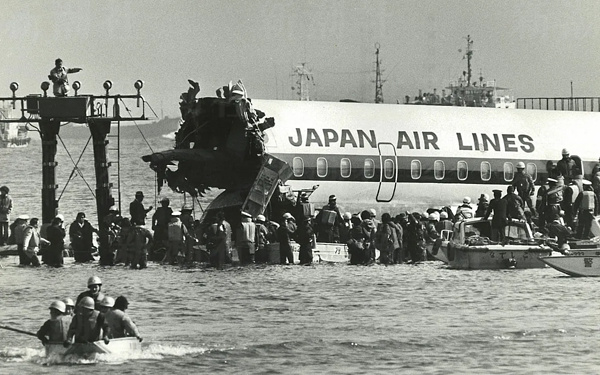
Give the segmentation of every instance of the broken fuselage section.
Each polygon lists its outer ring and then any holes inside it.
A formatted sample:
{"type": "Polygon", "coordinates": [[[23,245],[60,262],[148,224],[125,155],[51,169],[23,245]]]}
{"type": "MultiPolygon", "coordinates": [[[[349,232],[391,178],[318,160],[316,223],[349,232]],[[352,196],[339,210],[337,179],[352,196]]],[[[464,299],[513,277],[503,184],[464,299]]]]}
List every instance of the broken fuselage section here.
{"type": "MultiPolygon", "coordinates": [[[[275,122],[273,118],[268,118],[259,109],[254,109],[242,83],[230,84],[217,90],[217,97],[195,98],[200,90],[198,83],[188,80],[191,86],[188,91],[181,94],[180,109],[182,117],[180,128],[176,133],[174,149],[154,153],[142,157],[156,173],[159,189],[166,183],[174,192],[187,193],[195,197],[202,196],[209,188],[217,188],[232,191],[248,192],[256,186],[255,180],[265,175],[264,168],[272,168],[274,160],[278,166],[275,170],[276,176],[270,180],[273,185],[291,178],[291,169],[285,162],[265,153],[264,130],[274,126],[275,122]]],[[[266,207],[260,208],[253,205],[250,214],[257,215],[266,207]]],[[[272,192],[275,186],[265,187],[265,193],[272,192]]]]}

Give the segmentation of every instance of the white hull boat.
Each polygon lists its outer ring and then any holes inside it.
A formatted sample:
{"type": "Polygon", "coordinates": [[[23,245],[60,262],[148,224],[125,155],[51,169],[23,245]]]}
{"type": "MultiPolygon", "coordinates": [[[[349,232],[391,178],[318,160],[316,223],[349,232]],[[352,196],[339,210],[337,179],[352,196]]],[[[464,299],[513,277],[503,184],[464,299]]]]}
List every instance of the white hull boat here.
{"type": "Polygon", "coordinates": [[[50,343],[45,345],[46,356],[66,356],[70,355],[81,356],[92,356],[96,354],[120,354],[141,351],[141,344],[136,337],[125,337],[121,338],[111,339],[109,343],[105,345],[104,341],[96,341],[92,343],[74,343],[67,348],[63,347],[63,343],[50,343]]]}
{"type": "Polygon", "coordinates": [[[583,277],[600,277],[600,256],[559,256],[541,257],[540,260],[551,267],[570,276],[583,277]]]}

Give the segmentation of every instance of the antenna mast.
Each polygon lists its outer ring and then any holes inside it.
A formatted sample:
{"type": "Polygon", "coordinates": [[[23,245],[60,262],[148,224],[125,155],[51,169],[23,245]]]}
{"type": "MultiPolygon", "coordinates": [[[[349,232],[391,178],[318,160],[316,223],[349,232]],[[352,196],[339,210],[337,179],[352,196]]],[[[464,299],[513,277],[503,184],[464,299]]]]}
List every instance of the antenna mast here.
{"type": "Polygon", "coordinates": [[[467,39],[467,47],[465,55],[467,58],[467,86],[471,86],[472,69],[471,68],[471,59],[473,54],[473,50],[471,49],[473,42],[468,34],[467,39]]]}
{"type": "Polygon", "coordinates": [[[309,101],[310,99],[308,84],[308,81],[314,81],[312,73],[307,67],[305,62],[304,62],[294,68],[292,75],[296,77],[296,86],[292,86],[292,90],[296,90],[296,94],[298,95],[300,101],[309,101]]]}
{"type": "Polygon", "coordinates": [[[382,80],[381,75],[382,72],[380,67],[381,63],[380,59],[379,58],[379,53],[380,45],[379,43],[375,43],[376,53],[376,70],[375,87],[376,91],[375,92],[375,103],[384,103],[382,87],[384,80],[382,80]]]}

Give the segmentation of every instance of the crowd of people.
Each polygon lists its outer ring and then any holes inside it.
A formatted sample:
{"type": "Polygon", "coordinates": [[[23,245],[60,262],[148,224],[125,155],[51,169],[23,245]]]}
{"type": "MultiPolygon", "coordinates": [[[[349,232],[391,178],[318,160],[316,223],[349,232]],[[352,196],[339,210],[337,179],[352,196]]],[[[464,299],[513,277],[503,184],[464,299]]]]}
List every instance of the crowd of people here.
{"type": "MultiPolygon", "coordinates": [[[[103,223],[109,231],[109,248],[114,257],[114,263],[141,269],[146,267],[149,260],[175,265],[191,264],[198,259],[199,248],[205,253],[200,259],[217,268],[232,261],[232,249],[237,250],[240,265],[274,262],[273,252],[279,250],[278,262],[282,264],[294,264],[293,240],[299,245],[299,264],[311,264],[313,257],[312,252],[318,242],[347,244],[351,264],[368,264],[376,261],[376,250],[380,251],[379,262],[387,264],[426,260],[426,245],[439,239],[443,230],[452,230],[453,222],[460,218],[482,217],[487,220],[491,217],[491,241],[504,241],[504,228],[510,220],[526,220],[536,234],[557,239],[557,248],[567,250],[568,239],[590,239],[593,219],[600,212],[600,160],[592,172],[593,182],[584,179],[578,162],[564,148],[561,161],[549,163],[547,175],[536,192],[533,178],[527,172],[524,162],[517,163],[514,177],[505,192],[494,188],[492,200],[486,192],[481,194],[475,206],[467,196],[455,211],[449,207],[431,208],[424,212],[383,213],[378,219],[375,209],[363,210],[357,213],[341,212],[335,195],[330,195],[328,204],[316,211],[306,192],[300,192],[294,196],[295,202],[283,212],[270,211],[270,221],[263,214],[254,217],[242,211],[239,217],[226,216],[224,211],[217,212],[210,223],[201,223],[193,217],[193,207],[185,205],[179,210],[172,210],[169,198],[163,198],[151,218],[151,231],[146,228],[146,217],[153,207],[144,207],[144,193],[138,190],[129,206],[130,217],[123,217],[115,207],[111,208],[103,223]]],[[[42,247],[42,262],[52,266],[61,266],[64,262],[65,238],[68,233],[75,262],[93,261],[95,249],[93,238],[98,230],[87,221],[84,212],[79,212],[66,231],[63,215],[57,215],[41,236],[37,219],[22,214],[10,226],[10,237],[7,230],[12,204],[8,187],[2,186],[0,190],[0,242],[17,244],[21,264],[39,266],[41,261],[37,257],[42,247]]]]}
{"type": "Polygon", "coordinates": [[[67,347],[75,343],[87,343],[102,340],[107,344],[113,339],[125,337],[135,337],[141,342],[142,338],[137,327],[125,311],[130,306],[126,296],[120,296],[115,299],[105,295],[101,292],[102,282],[98,276],[91,276],[88,281],[88,289],[80,294],[75,302],[70,298],[53,301],[50,305],[50,319],[45,322],[37,332],[37,336],[44,345],[51,343],[60,343],[67,347]]]}

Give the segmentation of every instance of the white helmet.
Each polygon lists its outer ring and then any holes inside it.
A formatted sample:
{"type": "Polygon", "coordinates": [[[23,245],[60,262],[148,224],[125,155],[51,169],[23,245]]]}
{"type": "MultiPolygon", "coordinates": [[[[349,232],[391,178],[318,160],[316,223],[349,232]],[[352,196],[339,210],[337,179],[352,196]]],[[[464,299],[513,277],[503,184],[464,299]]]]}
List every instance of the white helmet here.
{"type": "Polygon", "coordinates": [[[288,219],[293,219],[293,216],[288,212],[287,212],[283,214],[283,218],[287,220],[288,219]]]}
{"type": "Polygon", "coordinates": [[[70,298],[64,298],[62,302],[67,306],[75,307],[75,305],[72,299],[70,298]]]}
{"type": "Polygon", "coordinates": [[[471,202],[471,198],[467,196],[463,198],[463,203],[466,204],[470,204],[471,202]]]}
{"type": "Polygon", "coordinates": [[[108,307],[112,308],[113,307],[115,302],[114,298],[107,296],[100,302],[100,306],[108,307]]]}
{"type": "Polygon", "coordinates": [[[448,217],[448,216],[447,212],[443,211],[440,214],[440,218],[443,219],[447,219],[448,217]]]}
{"type": "Polygon", "coordinates": [[[524,169],[525,167],[525,166],[524,162],[520,161],[522,162],[518,162],[516,165],[516,168],[519,169],[524,169]]]}
{"type": "Polygon", "coordinates": [[[348,220],[352,218],[352,214],[349,212],[345,212],[343,215],[343,219],[348,219],[348,220]]]}
{"type": "Polygon", "coordinates": [[[89,278],[87,284],[88,287],[92,285],[102,285],[102,283],[101,279],[97,276],[93,276],[89,278]]]}
{"type": "Polygon", "coordinates": [[[266,220],[265,216],[263,215],[257,215],[256,220],[258,222],[264,223],[266,220]]]}
{"type": "Polygon", "coordinates": [[[61,301],[57,300],[57,301],[52,302],[49,308],[51,309],[55,309],[60,312],[63,313],[65,313],[66,309],[65,303],[61,301]]]}

